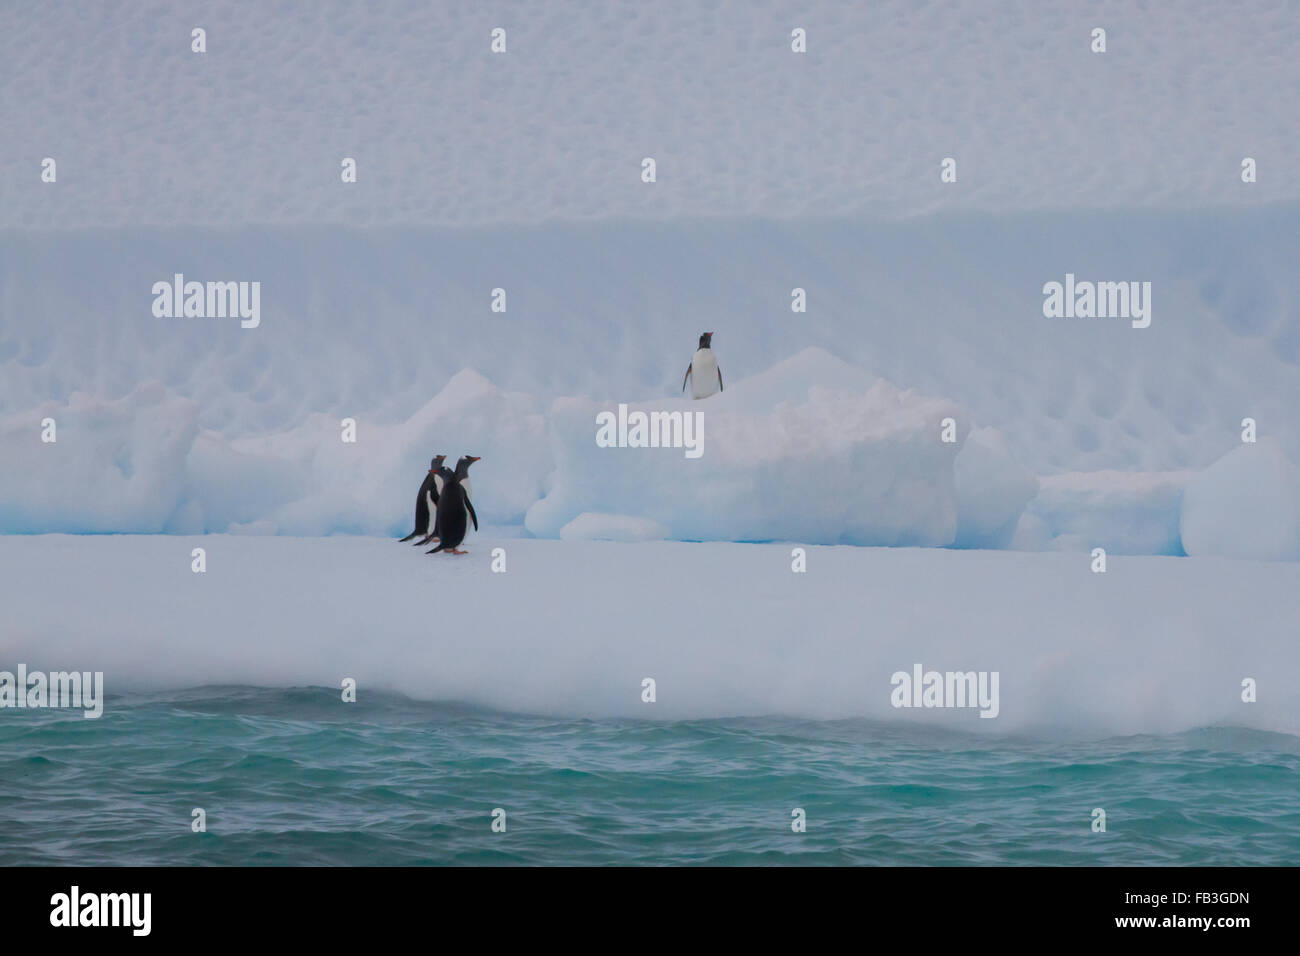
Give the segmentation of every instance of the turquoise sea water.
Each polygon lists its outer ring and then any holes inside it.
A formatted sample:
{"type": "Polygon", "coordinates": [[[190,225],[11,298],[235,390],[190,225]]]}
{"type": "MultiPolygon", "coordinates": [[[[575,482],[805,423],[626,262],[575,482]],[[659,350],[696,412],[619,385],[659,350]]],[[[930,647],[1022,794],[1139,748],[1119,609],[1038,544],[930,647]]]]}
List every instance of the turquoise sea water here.
{"type": "Polygon", "coordinates": [[[343,706],[335,690],[216,687],[162,695],[111,697],[101,720],[86,720],[77,712],[0,711],[0,864],[1090,864],[1300,865],[1300,739],[1232,728],[1082,742],[994,738],[858,720],[821,722],[774,718],[672,722],[571,720],[510,715],[372,694],[343,706]],[[807,833],[791,832],[791,810],[799,806],[807,813],[807,833]],[[191,832],[191,810],[206,810],[207,833],[191,832]],[[1091,812],[1106,809],[1107,833],[1093,833],[1091,812]],[[492,810],[506,810],[506,833],[492,833],[492,810]]]}

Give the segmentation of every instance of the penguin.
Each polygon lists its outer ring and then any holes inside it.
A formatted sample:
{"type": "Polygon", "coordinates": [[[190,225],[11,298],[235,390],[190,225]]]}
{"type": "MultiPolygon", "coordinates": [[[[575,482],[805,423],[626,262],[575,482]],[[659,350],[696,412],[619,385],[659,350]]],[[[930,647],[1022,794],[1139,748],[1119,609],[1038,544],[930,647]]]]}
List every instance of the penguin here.
{"type": "Polygon", "coordinates": [[[442,468],[446,455],[439,454],[433,458],[428,472],[418,491],[415,514],[415,530],[399,541],[404,542],[409,541],[418,535],[428,535],[430,518],[434,511],[440,492],[438,473],[442,468]]]}
{"type": "Polygon", "coordinates": [[[467,535],[468,518],[473,520],[474,530],[478,530],[477,518],[472,503],[462,487],[470,465],[481,459],[473,456],[463,456],[458,462],[454,474],[443,468],[444,480],[436,515],[436,526],[440,539],[438,546],[425,553],[432,554],[441,551],[453,554],[465,554],[458,548],[467,535]]]}
{"type": "Polygon", "coordinates": [[[684,392],[687,382],[691,383],[693,400],[705,398],[723,390],[722,377],[716,358],[711,349],[712,332],[705,332],[700,335],[698,348],[689,365],[683,381],[682,391],[684,392]],[[713,386],[716,377],[716,388],[713,386]]]}

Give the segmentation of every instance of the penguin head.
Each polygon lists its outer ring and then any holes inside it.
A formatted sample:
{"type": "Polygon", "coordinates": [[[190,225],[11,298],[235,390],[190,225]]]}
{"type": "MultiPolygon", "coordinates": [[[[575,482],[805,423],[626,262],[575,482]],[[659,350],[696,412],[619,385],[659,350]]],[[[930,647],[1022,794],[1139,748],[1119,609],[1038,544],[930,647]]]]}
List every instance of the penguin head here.
{"type": "Polygon", "coordinates": [[[435,473],[440,470],[446,457],[444,454],[438,454],[432,459],[429,473],[435,473]]]}
{"type": "Polygon", "coordinates": [[[700,335],[698,347],[702,349],[711,348],[711,338],[714,333],[710,332],[705,332],[700,335]]]}
{"type": "Polygon", "coordinates": [[[475,456],[462,456],[457,463],[455,471],[456,476],[462,478],[466,477],[469,467],[475,462],[481,459],[475,456]]]}

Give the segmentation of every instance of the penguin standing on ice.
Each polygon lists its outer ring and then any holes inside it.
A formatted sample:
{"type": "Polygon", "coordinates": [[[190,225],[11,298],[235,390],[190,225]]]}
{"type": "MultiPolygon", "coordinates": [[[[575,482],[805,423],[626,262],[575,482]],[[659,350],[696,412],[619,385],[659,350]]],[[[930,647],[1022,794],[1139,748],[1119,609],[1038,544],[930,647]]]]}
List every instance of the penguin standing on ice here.
{"type": "Polygon", "coordinates": [[[682,391],[684,392],[688,381],[691,383],[693,399],[700,399],[708,397],[723,390],[720,368],[711,349],[712,332],[701,333],[698,348],[689,365],[683,381],[682,391]]]}
{"type": "Polygon", "coordinates": [[[453,554],[465,554],[458,548],[466,537],[469,520],[472,519],[475,530],[478,530],[477,518],[472,503],[463,486],[470,466],[480,458],[472,456],[464,456],[458,460],[454,474],[443,468],[443,482],[435,519],[437,532],[440,538],[438,546],[425,553],[432,554],[441,551],[453,554]]]}
{"type": "Polygon", "coordinates": [[[446,456],[439,454],[433,458],[428,472],[418,491],[415,514],[415,530],[399,541],[404,542],[409,541],[418,535],[422,536],[430,533],[430,519],[436,507],[440,492],[440,480],[438,476],[446,456]]]}

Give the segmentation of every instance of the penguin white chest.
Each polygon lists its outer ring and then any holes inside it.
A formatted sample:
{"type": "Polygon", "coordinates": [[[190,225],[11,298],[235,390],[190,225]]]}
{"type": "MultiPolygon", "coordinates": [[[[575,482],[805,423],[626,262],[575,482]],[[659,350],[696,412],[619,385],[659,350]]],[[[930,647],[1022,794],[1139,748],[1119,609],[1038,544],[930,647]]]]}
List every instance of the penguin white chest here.
{"type": "Polygon", "coordinates": [[[720,391],[718,368],[717,362],[711,349],[701,348],[694,355],[691,362],[691,386],[693,399],[701,399],[710,396],[720,391]]]}

